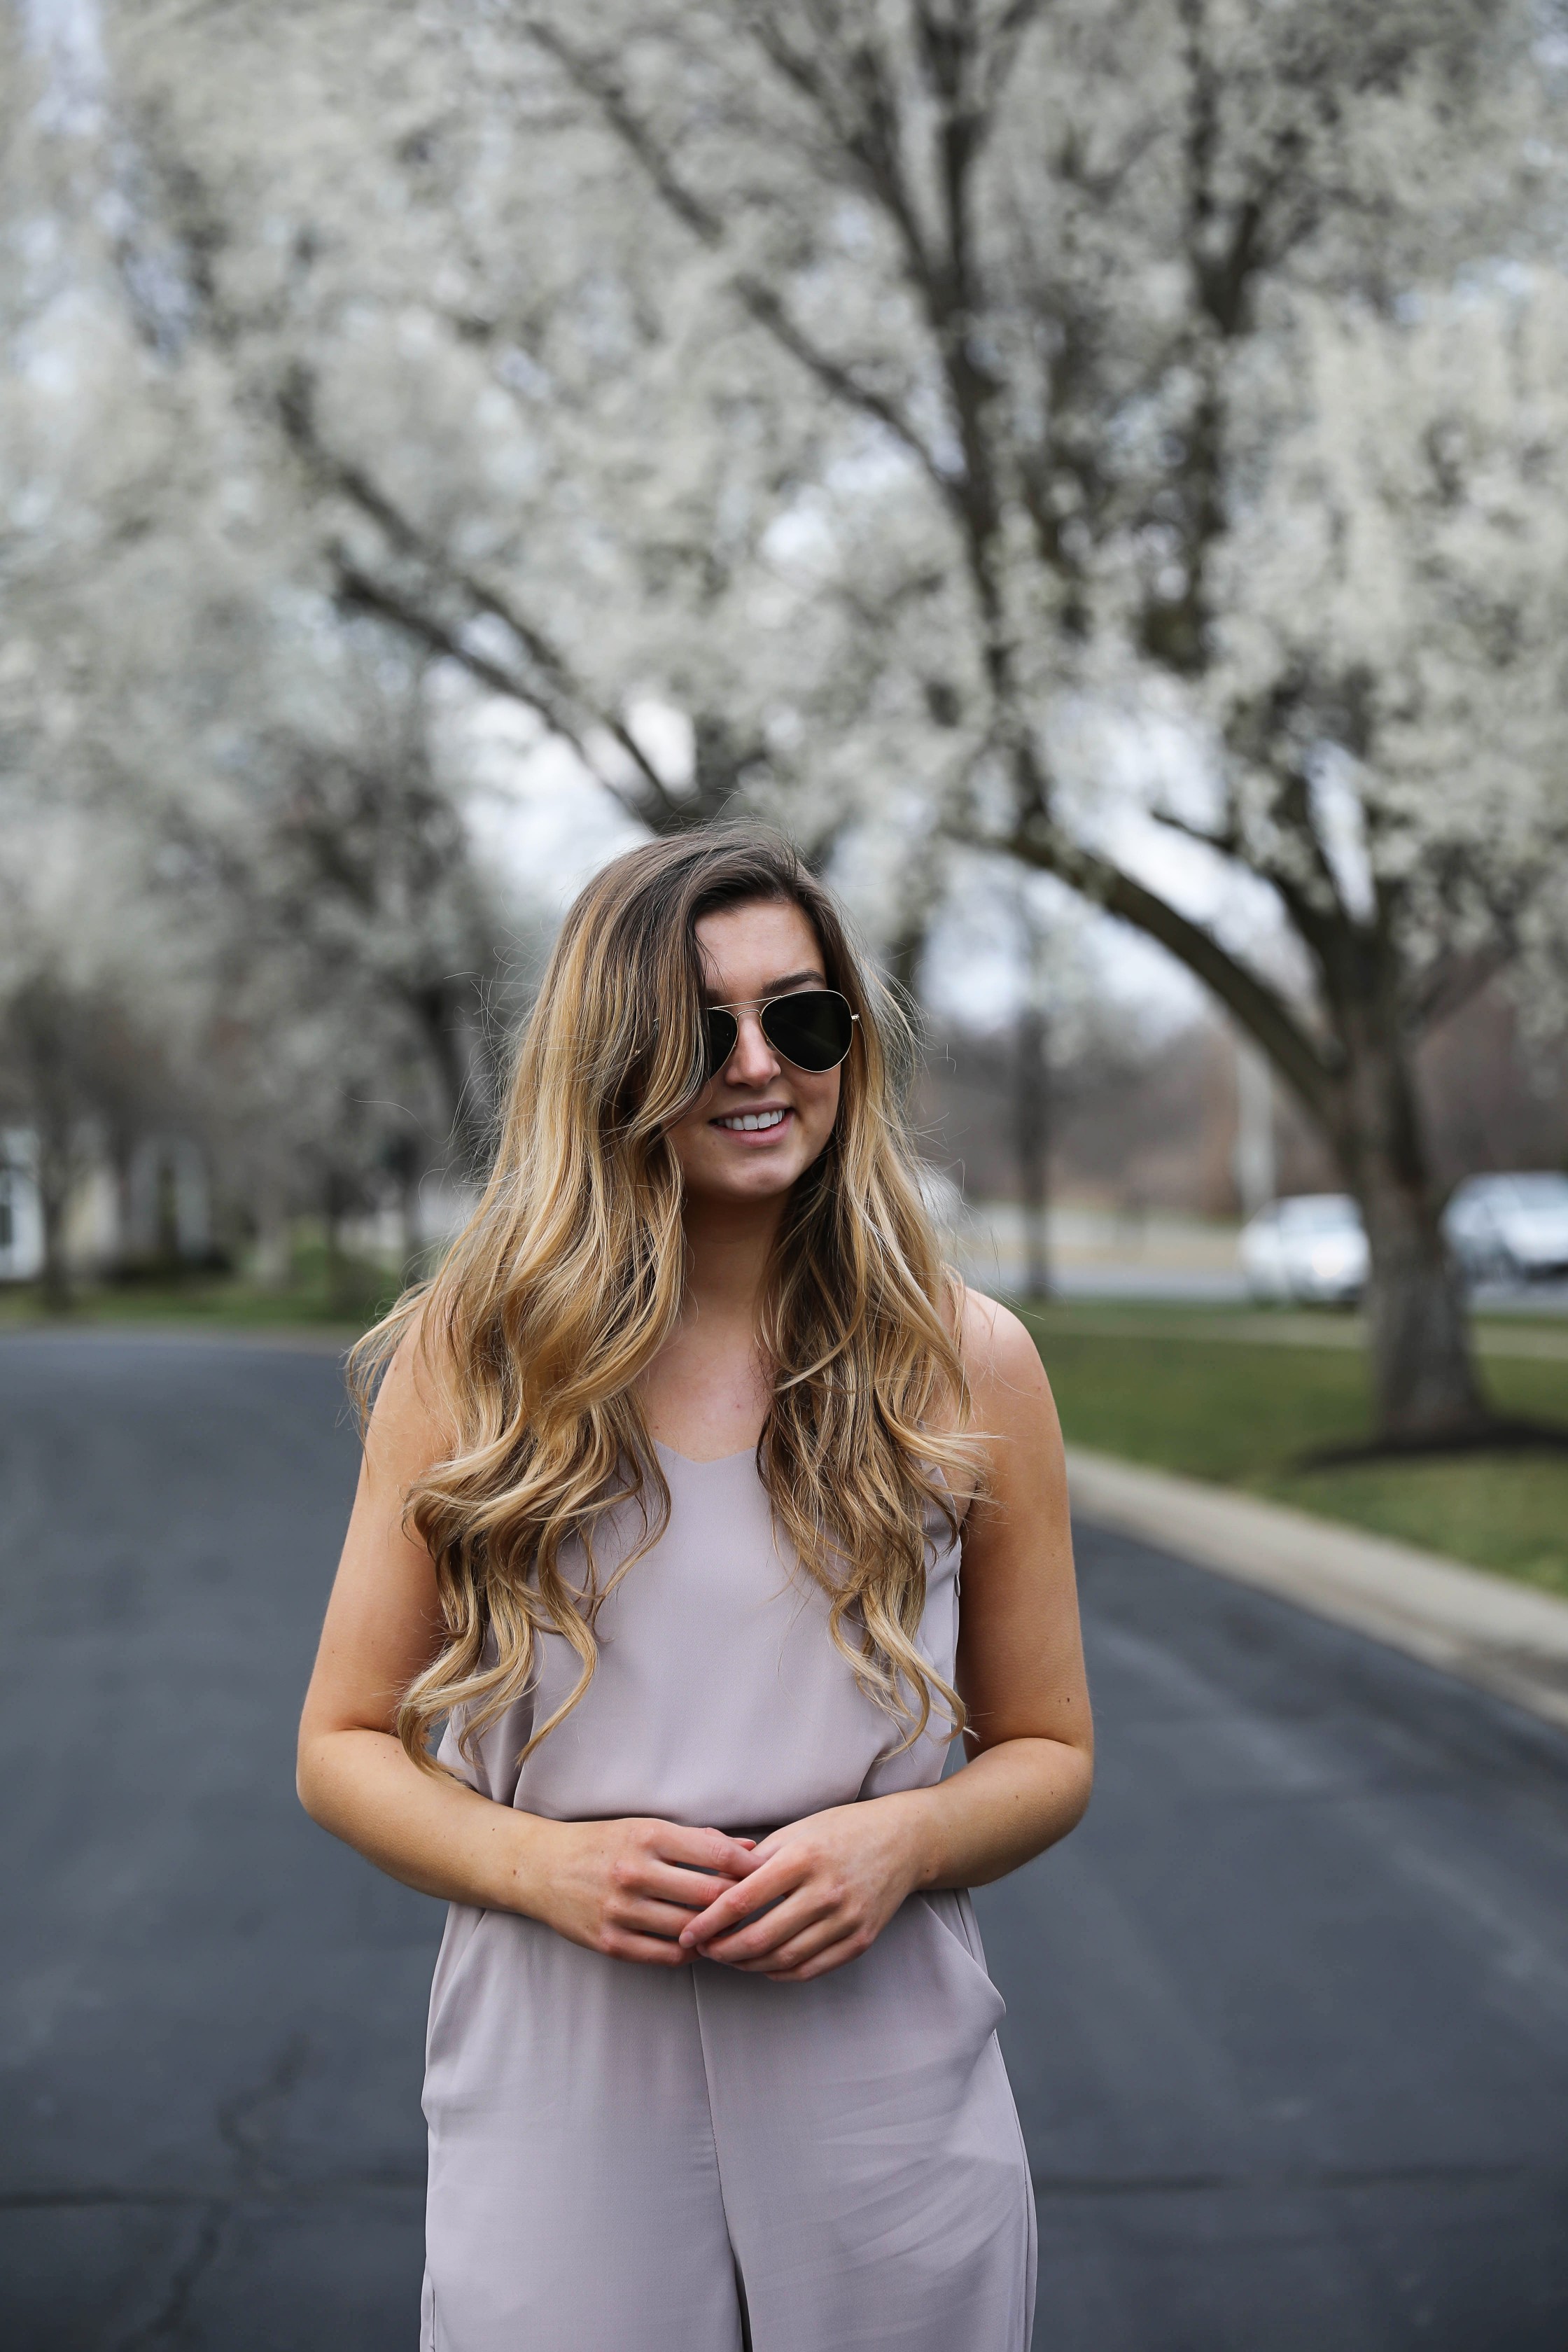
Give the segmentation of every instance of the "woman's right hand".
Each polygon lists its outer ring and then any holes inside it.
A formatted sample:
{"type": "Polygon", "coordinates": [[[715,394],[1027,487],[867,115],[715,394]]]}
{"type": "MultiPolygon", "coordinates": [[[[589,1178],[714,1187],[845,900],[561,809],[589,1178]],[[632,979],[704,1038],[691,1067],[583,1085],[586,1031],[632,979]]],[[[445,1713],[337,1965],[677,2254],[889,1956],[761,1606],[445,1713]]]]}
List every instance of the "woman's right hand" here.
{"type": "Polygon", "coordinates": [[[531,1817],[530,1853],[519,1877],[521,1898],[517,1906],[576,1944],[614,1958],[663,1967],[679,1967],[694,1957],[676,1940],[689,1920],[750,1872],[752,1842],[649,1817],[563,1822],[531,1817]]]}

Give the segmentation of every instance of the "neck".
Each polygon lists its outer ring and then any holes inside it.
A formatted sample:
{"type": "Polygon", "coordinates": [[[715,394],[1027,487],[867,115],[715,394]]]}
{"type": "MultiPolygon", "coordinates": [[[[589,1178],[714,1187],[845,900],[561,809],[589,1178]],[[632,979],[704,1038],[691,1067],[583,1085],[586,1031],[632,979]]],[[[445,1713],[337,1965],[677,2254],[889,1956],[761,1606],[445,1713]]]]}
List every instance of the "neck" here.
{"type": "Polygon", "coordinates": [[[695,1311],[706,1320],[744,1321],[750,1328],[755,1326],[770,1255],[788,1196],[783,1194],[754,1202],[688,1200],[684,1220],[689,1250],[687,1311],[695,1311]]]}

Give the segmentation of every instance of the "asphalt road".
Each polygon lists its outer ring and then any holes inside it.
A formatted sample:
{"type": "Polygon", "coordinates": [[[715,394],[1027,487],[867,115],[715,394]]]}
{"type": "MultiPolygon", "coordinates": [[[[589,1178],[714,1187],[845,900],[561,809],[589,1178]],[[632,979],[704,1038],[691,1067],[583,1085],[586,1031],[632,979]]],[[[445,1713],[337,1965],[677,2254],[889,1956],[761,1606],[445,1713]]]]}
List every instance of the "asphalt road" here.
{"type": "MultiPolygon", "coordinates": [[[[1131,1544],[1083,1530],[1079,1548],[1102,1764],[1090,1821],[1064,1848],[981,1898],[993,1969],[1011,2005],[1004,2032],[1039,2189],[1043,2352],[1564,2352],[1568,2326],[1568,1739],[1352,1635],[1131,1544]]],[[[354,1471],[332,1362],[262,1346],[86,1335],[0,1340],[0,1568],[5,1805],[0,1838],[0,2346],[20,2352],[413,2352],[421,2250],[420,2035],[437,1907],[389,1884],[309,1825],[291,1799],[292,1724],[354,1471]]]]}

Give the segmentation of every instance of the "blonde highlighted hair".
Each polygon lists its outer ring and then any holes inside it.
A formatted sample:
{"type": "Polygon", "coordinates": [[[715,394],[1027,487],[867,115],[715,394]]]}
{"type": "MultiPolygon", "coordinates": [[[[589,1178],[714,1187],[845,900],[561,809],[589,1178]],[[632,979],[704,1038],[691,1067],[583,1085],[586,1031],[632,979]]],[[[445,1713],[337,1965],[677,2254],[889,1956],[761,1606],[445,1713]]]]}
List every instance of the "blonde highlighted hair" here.
{"type": "Polygon", "coordinates": [[[753,902],[793,902],[815,929],[827,980],[859,1014],[830,1141],[791,1192],[766,1282],[760,1336],[773,1387],[756,1460],[778,1526],[830,1601],[830,1631],[866,1690],[916,1739],[937,1710],[961,1727],[962,1703],[918,1650],[932,1511],[956,1533],[956,1497],[974,1483],[967,1388],[955,1335],[959,1286],[941,1260],[903,1109],[915,1056],[908,1017],[850,938],[834,901],[782,837],[732,827],[638,849],[613,861],[582,892],[564,921],[517,1050],[491,1173],[477,1209],[432,1281],[410,1293],[353,1351],[350,1379],[363,1414],[391,1354],[409,1337],[454,1443],[407,1494],[405,1520],[433,1558],[447,1642],[403,1696],[396,1719],[405,1750],[424,1764],[438,1720],[455,1714],[464,1749],[531,1685],[542,1635],[559,1634],[581,1663],[574,1693],[528,1742],[531,1750],[580,1698],[595,1671],[598,1607],[667,1524],[670,1498],[637,1402],[637,1381],[671,1332],[681,1307],[686,1261],[680,1172],[667,1136],[703,1094],[702,971],[695,928],[705,914],[753,902]],[[602,1583],[595,1536],[609,1511],[640,1505],[644,1539],[602,1583]]]}

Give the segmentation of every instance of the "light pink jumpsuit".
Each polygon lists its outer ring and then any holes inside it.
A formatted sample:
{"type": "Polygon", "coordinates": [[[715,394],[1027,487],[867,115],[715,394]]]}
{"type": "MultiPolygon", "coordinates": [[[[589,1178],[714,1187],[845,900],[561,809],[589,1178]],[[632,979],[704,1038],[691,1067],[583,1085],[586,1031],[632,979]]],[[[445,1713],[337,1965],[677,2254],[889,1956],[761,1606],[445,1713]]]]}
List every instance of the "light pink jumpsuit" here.
{"type": "MultiPolygon", "coordinates": [[[[967,1895],[910,1896],[866,1954],[807,1985],[776,1984],[703,1960],[676,1971],[603,1957],[510,1913],[452,1906],[433,1982],[425,2096],[430,2160],[423,2352],[1027,2352],[1034,2295],[1035,2217],[1026,2158],[994,2031],[1005,2007],[988,1977],[967,1895]]],[[[575,1681],[575,1656],[550,1636],[535,1696],[485,1736],[468,1770],[448,1732],[442,1757],[492,1798],[556,1820],[651,1816],[752,1835],[826,1808],[937,1780],[946,1744],[936,1733],[889,1759],[899,1735],[829,1640],[821,1590],[779,1550],[752,1453],[700,1464],[660,1448],[673,1503],[668,1528],[604,1604],[599,1664],[586,1696],[518,1770],[531,1720],[549,1713],[575,1681]]],[[[921,1648],[951,1680],[958,1627],[957,1549],[933,1523],[921,1648]]]]}

